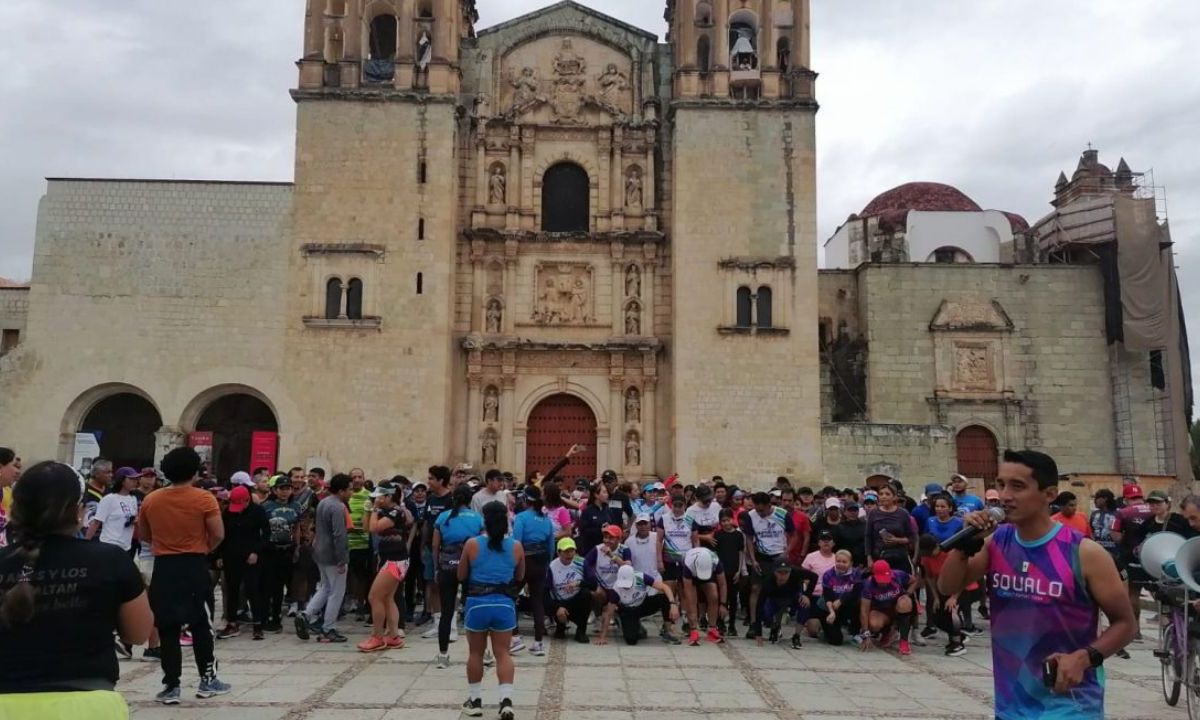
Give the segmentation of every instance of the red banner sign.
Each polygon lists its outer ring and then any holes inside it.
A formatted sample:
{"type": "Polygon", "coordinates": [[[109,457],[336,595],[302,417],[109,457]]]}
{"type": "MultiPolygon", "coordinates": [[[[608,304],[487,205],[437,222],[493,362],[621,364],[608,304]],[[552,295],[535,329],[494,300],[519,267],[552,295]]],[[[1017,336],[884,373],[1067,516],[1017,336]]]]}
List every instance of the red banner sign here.
{"type": "Polygon", "coordinates": [[[252,433],[251,444],[251,461],[248,470],[252,473],[256,468],[267,467],[269,474],[275,474],[277,467],[278,434],[273,432],[257,431],[252,433]]]}

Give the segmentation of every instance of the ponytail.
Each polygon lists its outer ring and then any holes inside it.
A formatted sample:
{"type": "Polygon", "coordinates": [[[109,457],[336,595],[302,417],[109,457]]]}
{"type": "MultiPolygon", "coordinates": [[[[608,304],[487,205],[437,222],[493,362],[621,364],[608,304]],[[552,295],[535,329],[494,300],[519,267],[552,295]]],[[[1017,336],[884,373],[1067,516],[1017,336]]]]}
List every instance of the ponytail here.
{"type": "Polygon", "coordinates": [[[470,505],[473,498],[473,493],[469,487],[465,485],[461,485],[453,491],[453,506],[447,519],[453,519],[457,517],[461,509],[470,505]]]}
{"type": "Polygon", "coordinates": [[[483,515],[485,531],[488,538],[488,547],[494,551],[502,551],[504,541],[509,529],[507,509],[503,503],[494,500],[483,507],[483,515]]]}

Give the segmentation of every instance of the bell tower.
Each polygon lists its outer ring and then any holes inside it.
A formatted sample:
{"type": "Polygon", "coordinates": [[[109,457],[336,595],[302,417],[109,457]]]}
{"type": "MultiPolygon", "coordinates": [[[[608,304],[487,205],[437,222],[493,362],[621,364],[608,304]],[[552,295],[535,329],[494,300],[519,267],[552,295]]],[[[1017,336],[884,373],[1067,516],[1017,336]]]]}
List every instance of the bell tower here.
{"type": "Polygon", "coordinates": [[[683,476],[727,475],[763,485],[782,473],[806,483],[822,480],[817,305],[815,75],[809,67],[809,0],[668,0],[666,16],[673,59],[673,96],[668,116],[670,140],[673,315],[673,384],[676,467],[683,476]]]}
{"type": "Polygon", "coordinates": [[[304,427],[294,428],[297,446],[333,465],[412,469],[450,454],[454,291],[458,201],[462,176],[459,165],[460,43],[473,34],[474,0],[309,0],[298,85],[291,93],[297,105],[296,158],[291,224],[285,370],[293,387],[311,386],[315,372],[320,376],[319,388],[300,400],[304,427]],[[343,432],[348,423],[362,430],[343,432]]]}

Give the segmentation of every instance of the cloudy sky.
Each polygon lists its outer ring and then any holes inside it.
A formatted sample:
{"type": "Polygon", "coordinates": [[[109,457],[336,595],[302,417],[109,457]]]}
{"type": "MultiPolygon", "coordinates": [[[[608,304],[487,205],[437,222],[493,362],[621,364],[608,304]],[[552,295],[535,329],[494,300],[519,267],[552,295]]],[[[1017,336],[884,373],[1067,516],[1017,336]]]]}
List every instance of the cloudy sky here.
{"type": "MultiPolygon", "coordinates": [[[[1200,249],[1200,91],[1194,35],[1200,24],[1200,3],[1190,0],[1054,0],[813,0],[813,67],[818,72],[821,240],[883,189],[914,179],[954,183],[983,206],[1016,211],[1033,221],[1044,213],[1059,170],[1071,171],[1089,141],[1111,167],[1124,155],[1135,171],[1154,168],[1156,183],[1165,187],[1188,309],[1200,315],[1200,249]]],[[[0,276],[26,278],[30,275],[37,204],[47,176],[291,180],[295,107],[288,96],[301,46],[304,0],[207,0],[201,3],[154,0],[2,0],[0,27],[7,27],[0,86],[4,107],[0,114],[0,276]]],[[[664,36],[662,0],[586,0],[586,4],[664,36]]],[[[478,0],[481,28],[548,4],[545,0],[478,0]]]]}

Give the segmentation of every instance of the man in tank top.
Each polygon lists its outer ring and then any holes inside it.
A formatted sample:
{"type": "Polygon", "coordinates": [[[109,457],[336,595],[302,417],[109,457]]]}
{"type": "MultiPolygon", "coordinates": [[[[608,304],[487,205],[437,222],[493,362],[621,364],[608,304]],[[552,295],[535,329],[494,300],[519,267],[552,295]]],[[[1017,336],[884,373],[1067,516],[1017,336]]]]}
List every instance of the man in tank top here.
{"type": "Polygon", "coordinates": [[[987,511],[967,514],[965,524],[994,532],[988,540],[975,539],[951,551],[938,581],[942,594],[959,594],[968,584],[987,578],[991,609],[996,717],[1005,720],[1099,720],[1104,717],[1104,660],[1129,644],[1134,634],[1133,613],[1112,557],[1101,546],[1072,529],[1051,520],[1050,503],[1058,494],[1058,468],[1053,459],[1039,451],[1006,451],[996,480],[1007,522],[998,526],[987,511]],[[1103,610],[1110,626],[1097,637],[1098,615],[1103,610]]]}

